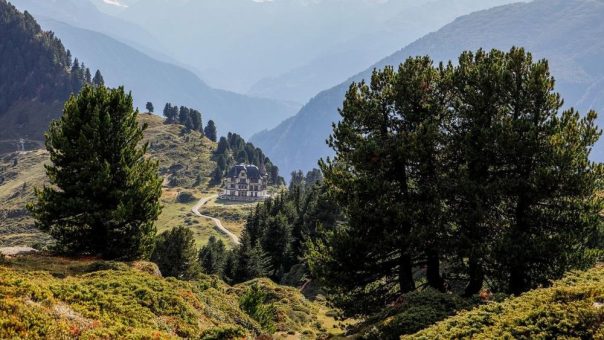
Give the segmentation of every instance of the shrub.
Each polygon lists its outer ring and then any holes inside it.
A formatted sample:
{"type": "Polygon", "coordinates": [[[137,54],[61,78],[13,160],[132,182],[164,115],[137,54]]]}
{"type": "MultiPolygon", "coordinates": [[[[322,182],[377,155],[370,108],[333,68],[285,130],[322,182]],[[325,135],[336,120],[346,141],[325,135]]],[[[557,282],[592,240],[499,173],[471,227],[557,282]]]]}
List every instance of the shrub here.
{"type": "Polygon", "coordinates": [[[577,338],[586,339],[600,339],[604,337],[604,268],[597,268],[584,272],[571,274],[551,287],[533,290],[518,297],[488,304],[448,319],[411,336],[403,337],[403,339],[459,339],[463,338],[484,339],[512,338],[533,339],[577,338]]]}
{"type": "Polygon", "coordinates": [[[178,194],[176,200],[179,203],[189,203],[195,201],[196,199],[192,193],[191,192],[183,191],[178,194]]]}
{"type": "Polygon", "coordinates": [[[273,321],[275,317],[275,309],[273,304],[268,304],[268,294],[261,289],[257,284],[253,284],[248,289],[241,297],[239,301],[240,305],[240,308],[260,324],[265,331],[272,333],[276,330],[273,321]]]}
{"type": "Polygon", "coordinates": [[[401,335],[414,333],[448,317],[460,310],[470,308],[481,302],[477,298],[465,299],[456,295],[443,293],[433,289],[426,289],[426,290],[409,293],[402,296],[400,304],[370,318],[368,321],[361,325],[361,334],[363,339],[398,339],[401,335]]]}
{"type": "Polygon", "coordinates": [[[245,332],[239,327],[225,327],[223,328],[213,328],[209,330],[203,332],[200,338],[202,340],[218,340],[237,339],[245,337],[245,332]]]}

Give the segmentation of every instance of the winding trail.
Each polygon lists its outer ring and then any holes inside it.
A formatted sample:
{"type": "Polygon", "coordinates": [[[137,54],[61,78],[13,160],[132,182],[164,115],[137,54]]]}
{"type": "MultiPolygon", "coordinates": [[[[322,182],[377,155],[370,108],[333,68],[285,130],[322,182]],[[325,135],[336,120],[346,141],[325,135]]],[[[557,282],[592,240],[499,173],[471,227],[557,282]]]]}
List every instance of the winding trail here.
{"type": "Polygon", "coordinates": [[[216,226],[216,229],[223,234],[229,237],[236,245],[240,245],[239,237],[234,234],[223,226],[220,220],[216,218],[210,216],[204,215],[199,212],[199,209],[204,205],[210,200],[217,197],[217,195],[213,195],[200,199],[198,203],[192,208],[192,211],[196,216],[209,219],[213,221],[216,226]]]}

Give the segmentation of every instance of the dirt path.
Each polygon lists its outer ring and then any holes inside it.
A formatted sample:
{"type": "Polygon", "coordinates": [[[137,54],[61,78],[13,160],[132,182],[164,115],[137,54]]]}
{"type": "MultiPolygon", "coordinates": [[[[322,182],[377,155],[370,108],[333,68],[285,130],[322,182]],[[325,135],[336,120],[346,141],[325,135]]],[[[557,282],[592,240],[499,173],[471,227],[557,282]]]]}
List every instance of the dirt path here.
{"type": "Polygon", "coordinates": [[[217,197],[217,195],[212,195],[214,196],[209,196],[201,199],[192,209],[192,211],[196,216],[209,219],[216,225],[216,229],[223,234],[227,236],[237,245],[241,244],[240,243],[238,236],[237,236],[224,227],[219,219],[210,216],[202,215],[198,210],[210,200],[217,197]]]}

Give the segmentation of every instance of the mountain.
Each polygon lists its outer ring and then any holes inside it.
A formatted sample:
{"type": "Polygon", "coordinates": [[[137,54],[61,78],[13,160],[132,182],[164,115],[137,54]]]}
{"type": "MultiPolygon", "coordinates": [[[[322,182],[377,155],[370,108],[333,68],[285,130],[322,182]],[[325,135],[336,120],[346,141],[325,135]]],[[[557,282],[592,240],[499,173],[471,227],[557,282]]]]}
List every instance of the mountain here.
{"type": "MultiPolygon", "coordinates": [[[[557,80],[556,88],[562,95],[567,106],[573,106],[584,112],[592,108],[604,113],[604,63],[600,60],[604,52],[604,42],[600,37],[604,35],[604,2],[592,0],[537,0],[529,3],[521,3],[502,6],[461,17],[436,32],[427,35],[337,86],[320,93],[304,106],[297,115],[286,120],[274,129],[259,133],[252,137],[252,142],[262,148],[278,164],[285,173],[294,169],[309,169],[315,166],[318,159],[333,154],[324,142],[331,132],[331,123],[338,120],[338,108],[342,103],[345,92],[351,82],[369,78],[372,70],[389,65],[397,65],[410,56],[429,55],[436,61],[455,60],[462,51],[483,48],[495,48],[507,50],[513,46],[522,46],[533,52],[536,58],[548,58],[552,71],[557,80]]],[[[599,161],[604,160],[604,148],[600,143],[593,152],[592,159],[599,161]]]]}
{"type": "Polygon", "coordinates": [[[348,78],[352,73],[362,70],[375,61],[424,35],[440,28],[458,17],[475,11],[494,7],[499,5],[515,2],[515,0],[485,0],[481,1],[471,0],[437,0],[424,3],[420,2],[399,10],[398,14],[376,24],[372,27],[367,27],[365,32],[343,43],[331,46],[322,54],[305,65],[293,69],[274,77],[265,78],[251,86],[247,94],[260,97],[284,99],[304,103],[314,95],[323,89],[335,86],[348,78]]]}
{"type": "Polygon", "coordinates": [[[317,91],[340,82],[369,64],[449,22],[458,15],[499,4],[514,2],[515,0],[254,0],[169,0],[146,0],[131,4],[116,14],[122,19],[142,25],[165,45],[176,59],[201,71],[205,80],[212,86],[255,95],[260,95],[304,103],[317,91]],[[317,65],[310,75],[304,73],[305,65],[317,65]],[[313,85],[309,75],[318,81],[328,81],[313,85]]]}
{"type": "Polygon", "coordinates": [[[296,107],[266,99],[259,99],[211,88],[190,71],[181,67],[154,59],[142,52],[104,34],[69,25],[65,23],[42,17],[38,19],[45,29],[52,30],[71,51],[92,68],[102,70],[107,86],[123,86],[132,91],[137,106],[143,108],[148,100],[153,102],[160,114],[165,102],[197,108],[203,112],[205,123],[209,119],[214,119],[221,133],[236,131],[241,134],[247,136],[267,126],[274,126],[287,117],[295,113],[296,107]]]}
{"type": "Polygon", "coordinates": [[[0,0],[0,153],[9,150],[16,150],[19,145],[15,142],[23,138],[28,143],[35,143],[40,140],[50,120],[59,116],[63,103],[71,93],[80,89],[85,80],[85,70],[72,65],[71,57],[57,38],[51,32],[44,32],[29,13],[22,13],[4,0],[0,0]]]}

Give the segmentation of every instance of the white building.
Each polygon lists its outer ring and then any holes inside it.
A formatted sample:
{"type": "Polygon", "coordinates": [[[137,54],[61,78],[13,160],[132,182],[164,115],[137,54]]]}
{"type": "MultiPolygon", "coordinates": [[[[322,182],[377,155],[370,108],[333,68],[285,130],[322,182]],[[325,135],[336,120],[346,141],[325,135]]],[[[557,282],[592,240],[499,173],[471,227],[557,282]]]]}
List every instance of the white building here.
{"type": "Polygon", "coordinates": [[[253,165],[240,164],[232,167],[225,180],[225,186],[222,194],[219,198],[221,199],[239,201],[258,201],[263,200],[269,197],[267,192],[268,176],[260,170],[257,166],[253,165]]]}

